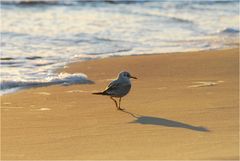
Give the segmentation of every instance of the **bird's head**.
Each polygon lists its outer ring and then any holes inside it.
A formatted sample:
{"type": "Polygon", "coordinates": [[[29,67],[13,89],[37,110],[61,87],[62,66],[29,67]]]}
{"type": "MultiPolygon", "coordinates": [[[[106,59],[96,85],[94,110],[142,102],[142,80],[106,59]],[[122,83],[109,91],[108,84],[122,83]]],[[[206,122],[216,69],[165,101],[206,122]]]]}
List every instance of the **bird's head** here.
{"type": "Polygon", "coordinates": [[[131,75],[129,72],[123,71],[124,72],[120,72],[118,77],[122,78],[126,78],[131,79],[129,78],[138,79],[136,77],[132,76],[131,75]]]}

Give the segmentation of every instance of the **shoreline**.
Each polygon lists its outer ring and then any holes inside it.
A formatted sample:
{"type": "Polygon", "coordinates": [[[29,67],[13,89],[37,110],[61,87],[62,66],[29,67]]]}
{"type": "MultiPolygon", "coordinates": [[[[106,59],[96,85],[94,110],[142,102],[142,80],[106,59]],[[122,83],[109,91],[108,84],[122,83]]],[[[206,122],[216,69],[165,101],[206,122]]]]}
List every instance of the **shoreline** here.
{"type": "Polygon", "coordinates": [[[165,54],[158,54],[112,57],[104,59],[93,60],[68,64],[68,68],[62,69],[62,72],[87,74],[89,79],[93,80],[96,84],[76,84],[68,86],[55,85],[38,88],[32,88],[1,96],[1,139],[2,144],[1,151],[1,159],[19,159],[24,160],[29,159],[33,160],[38,159],[46,160],[53,159],[63,159],[67,160],[74,159],[100,159],[104,160],[111,159],[129,160],[134,159],[196,159],[200,160],[209,159],[239,159],[239,108],[238,98],[239,80],[238,76],[239,58],[239,48],[233,49],[165,54]],[[91,95],[93,91],[103,90],[110,81],[122,70],[126,70],[139,79],[132,81],[133,86],[129,95],[123,98],[122,102],[125,112],[117,111],[113,102],[109,98],[91,95]]]}
{"type": "MultiPolygon", "coordinates": [[[[67,68],[73,64],[77,64],[90,61],[96,61],[104,59],[123,57],[140,56],[146,56],[163,55],[181,54],[185,54],[192,53],[192,54],[202,52],[221,51],[234,50],[240,48],[238,47],[228,47],[230,48],[215,49],[201,50],[195,51],[191,51],[183,52],[185,51],[177,52],[173,52],[159,53],[141,54],[123,55],[114,55],[102,58],[95,58],[88,60],[78,60],[70,62],[69,62],[65,65],[62,67],[57,68],[52,70],[52,72],[57,74],[64,73],[68,73],[66,72],[65,72],[67,68]]],[[[11,94],[17,92],[24,90],[33,89],[31,88],[47,87],[53,85],[61,85],[61,83],[51,83],[49,82],[50,85],[40,85],[25,87],[20,86],[13,88],[8,89],[1,91],[0,96],[11,94]]],[[[84,74],[87,76],[88,79],[88,75],[87,73],[81,73],[84,74]]],[[[75,83],[78,84],[88,84],[86,83],[75,83]]],[[[47,84],[48,84],[48,82],[44,83],[47,84]]],[[[74,84],[69,84],[72,85],[76,85],[74,84]]],[[[93,80],[88,80],[91,81],[93,80]]]]}

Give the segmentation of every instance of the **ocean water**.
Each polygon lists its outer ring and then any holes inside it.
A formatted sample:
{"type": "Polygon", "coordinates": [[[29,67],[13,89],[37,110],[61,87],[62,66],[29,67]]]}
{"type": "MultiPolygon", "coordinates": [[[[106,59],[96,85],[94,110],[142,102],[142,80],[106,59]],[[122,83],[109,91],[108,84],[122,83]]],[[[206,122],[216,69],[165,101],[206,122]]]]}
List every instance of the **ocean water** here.
{"type": "Polygon", "coordinates": [[[3,94],[27,87],[61,84],[67,85],[75,83],[92,83],[92,81],[88,80],[87,75],[79,73],[73,74],[62,73],[58,74],[54,72],[57,68],[63,67],[68,63],[76,61],[83,61],[119,55],[125,55],[178,52],[189,51],[210,50],[235,47],[239,45],[239,0],[215,1],[211,0],[207,1],[185,0],[172,1],[168,0],[136,0],[132,1],[104,0],[93,1],[81,0],[83,1],[70,0],[41,1],[35,0],[1,0],[1,58],[0,65],[1,83],[1,94],[3,94]]]}

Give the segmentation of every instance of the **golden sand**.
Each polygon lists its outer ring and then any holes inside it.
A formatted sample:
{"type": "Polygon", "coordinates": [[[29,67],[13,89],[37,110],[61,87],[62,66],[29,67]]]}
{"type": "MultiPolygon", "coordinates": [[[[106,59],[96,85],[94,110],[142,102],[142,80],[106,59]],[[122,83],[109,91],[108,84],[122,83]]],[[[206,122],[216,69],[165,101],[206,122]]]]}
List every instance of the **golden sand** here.
{"type": "Polygon", "coordinates": [[[47,160],[53,159],[57,160],[62,159],[68,160],[73,159],[122,159],[126,160],[137,159],[215,159],[239,159],[239,125],[238,66],[238,57],[239,49],[227,49],[229,50],[197,52],[134,56],[115,57],[71,64],[63,71],[71,73],[84,73],[96,83],[90,84],[64,86],[58,85],[46,87],[28,89],[11,94],[1,96],[1,159],[29,159],[34,160],[38,159],[47,160]],[[133,86],[129,95],[123,98],[122,103],[125,112],[117,110],[112,100],[103,96],[92,95],[91,92],[101,90],[123,69],[140,79],[132,81],[133,86]]]}

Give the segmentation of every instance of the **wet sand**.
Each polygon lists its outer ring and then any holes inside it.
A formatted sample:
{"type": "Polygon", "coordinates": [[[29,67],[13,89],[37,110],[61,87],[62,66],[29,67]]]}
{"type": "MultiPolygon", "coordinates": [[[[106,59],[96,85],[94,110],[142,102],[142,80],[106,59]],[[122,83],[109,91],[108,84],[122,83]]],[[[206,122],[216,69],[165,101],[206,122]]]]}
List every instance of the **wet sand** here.
{"type": "Polygon", "coordinates": [[[68,160],[75,159],[117,159],[121,160],[142,159],[155,159],[159,160],[174,159],[213,159],[222,160],[239,159],[239,118],[238,71],[239,49],[226,49],[228,50],[148,55],[116,57],[70,64],[64,71],[71,73],[84,73],[96,83],[90,84],[63,86],[59,85],[23,90],[12,94],[1,96],[1,159],[41,160],[62,159],[68,160]],[[107,97],[92,95],[91,92],[101,90],[122,70],[128,71],[139,79],[131,81],[133,85],[131,91],[122,101],[122,106],[126,111],[117,111],[114,102],[107,97]]]}

